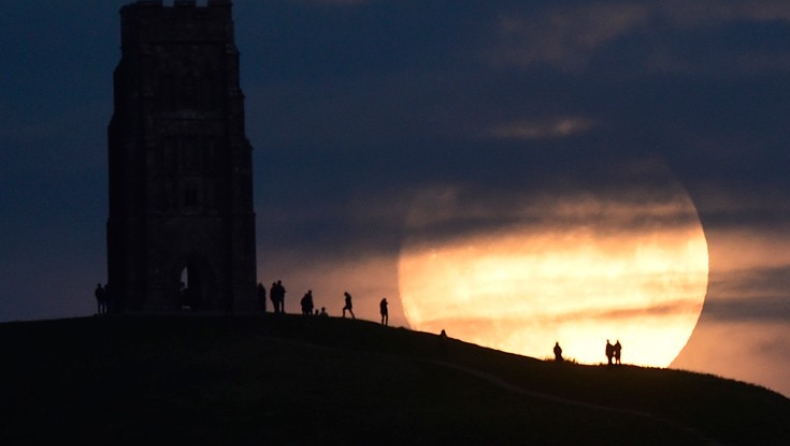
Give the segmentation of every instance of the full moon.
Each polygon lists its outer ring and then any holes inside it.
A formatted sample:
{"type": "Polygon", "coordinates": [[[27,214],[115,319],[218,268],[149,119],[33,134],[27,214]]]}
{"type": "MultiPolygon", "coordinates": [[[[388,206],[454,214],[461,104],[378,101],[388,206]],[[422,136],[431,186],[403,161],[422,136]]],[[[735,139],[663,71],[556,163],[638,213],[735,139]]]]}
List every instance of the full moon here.
{"type": "Polygon", "coordinates": [[[399,256],[399,286],[405,315],[413,329],[437,333],[443,329],[452,337],[500,350],[540,358],[550,358],[555,341],[561,345],[565,359],[590,364],[605,362],[604,348],[607,340],[622,342],[624,363],[662,367],[668,366],[685,346],[700,316],[708,283],[708,250],[703,230],[691,198],[677,183],[662,193],[637,198],[584,193],[516,200],[510,206],[470,193],[463,186],[445,185],[423,190],[418,196],[407,220],[408,233],[399,256]]]}

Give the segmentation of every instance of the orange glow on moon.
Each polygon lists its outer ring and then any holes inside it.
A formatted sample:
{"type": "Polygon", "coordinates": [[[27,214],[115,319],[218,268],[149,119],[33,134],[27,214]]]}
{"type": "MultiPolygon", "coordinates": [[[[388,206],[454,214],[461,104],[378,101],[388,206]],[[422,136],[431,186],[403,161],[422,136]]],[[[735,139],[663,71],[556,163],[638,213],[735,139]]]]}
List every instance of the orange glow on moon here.
{"type": "MultiPolygon", "coordinates": [[[[547,359],[556,340],[563,347],[563,357],[583,363],[605,363],[604,347],[607,339],[623,343],[623,363],[667,367],[685,345],[701,314],[708,283],[708,254],[706,240],[694,206],[684,192],[655,203],[623,204],[591,198],[557,203],[540,225],[526,220],[493,230],[469,230],[448,238],[426,235],[408,237],[399,257],[399,287],[405,314],[413,329],[437,333],[444,328],[451,337],[510,352],[547,359]]],[[[416,234],[423,228],[472,213],[485,214],[485,207],[464,206],[452,190],[428,193],[419,200],[408,220],[411,231],[416,234]]]]}

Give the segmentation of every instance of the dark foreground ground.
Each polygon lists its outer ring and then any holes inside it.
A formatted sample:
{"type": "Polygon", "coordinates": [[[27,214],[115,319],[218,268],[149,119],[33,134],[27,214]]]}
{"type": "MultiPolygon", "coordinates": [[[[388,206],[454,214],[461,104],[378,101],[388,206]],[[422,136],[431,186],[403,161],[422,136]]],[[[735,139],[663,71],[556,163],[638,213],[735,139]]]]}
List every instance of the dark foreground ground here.
{"type": "Polygon", "coordinates": [[[586,444],[790,444],[790,399],[750,384],[674,370],[556,364],[504,353],[429,334],[384,327],[368,322],[295,316],[275,317],[164,316],[160,317],[117,317],[0,324],[1,388],[0,444],[586,444]]]}

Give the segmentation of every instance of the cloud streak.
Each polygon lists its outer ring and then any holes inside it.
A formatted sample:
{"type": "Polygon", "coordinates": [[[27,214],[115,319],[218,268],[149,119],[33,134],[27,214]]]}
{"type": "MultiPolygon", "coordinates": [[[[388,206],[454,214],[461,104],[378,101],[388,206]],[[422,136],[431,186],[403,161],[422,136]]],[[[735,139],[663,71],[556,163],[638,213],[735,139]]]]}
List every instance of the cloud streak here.
{"type": "Polygon", "coordinates": [[[536,121],[526,120],[508,123],[495,126],[491,129],[490,133],[494,138],[511,139],[536,140],[562,138],[585,133],[593,128],[597,123],[593,120],[581,117],[561,117],[563,118],[547,119],[536,121]]]}
{"type": "Polygon", "coordinates": [[[719,75],[725,72],[738,75],[753,75],[778,69],[786,70],[790,67],[787,53],[778,55],[768,47],[762,47],[760,52],[743,52],[738,48],[732,51],[718,47],[709,47],[701,55],[711,52],[728,55],[718,60],[686,57],[680,49],[682,44],[666,36],[685,38],[685,47],[689,44],[689,32],[716,29],[725,31],[744,23],[786,22],[790,17],[790,8],[784,1],[764,0],[755,2],[703,0],[699,1],[657,0],[640,2],[626,1],[564,2],[536,11],[522,12],[516,9],[500,12],[497,29],[499,41],[495,49],[486,56],[495,65],[513,65],[525,68],[538,64],[546,64],[565,71],[576,72],[588,69],[608,46],[616,45],[625,38],[634,37],[646,52],[641,69],[657,73],[677,73],[719,75]]]}

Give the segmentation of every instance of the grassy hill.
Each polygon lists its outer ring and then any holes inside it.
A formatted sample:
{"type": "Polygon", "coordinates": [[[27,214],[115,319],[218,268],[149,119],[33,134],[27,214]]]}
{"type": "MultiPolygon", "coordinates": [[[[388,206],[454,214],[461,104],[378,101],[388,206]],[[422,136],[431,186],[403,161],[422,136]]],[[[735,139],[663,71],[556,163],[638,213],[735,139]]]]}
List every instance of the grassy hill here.
{"type": "Polygon", "coordinates": [[[359,321],[300,317],[143,316],[98,318],[1,324],[0,332],[2,424],[0,439],[1,444],[43,443],[56,444],[340,444],[756,444],[790,444],[790,400],[758,386],[677,370],[559,364],[505,353],[438,336],[359,321]]]}

